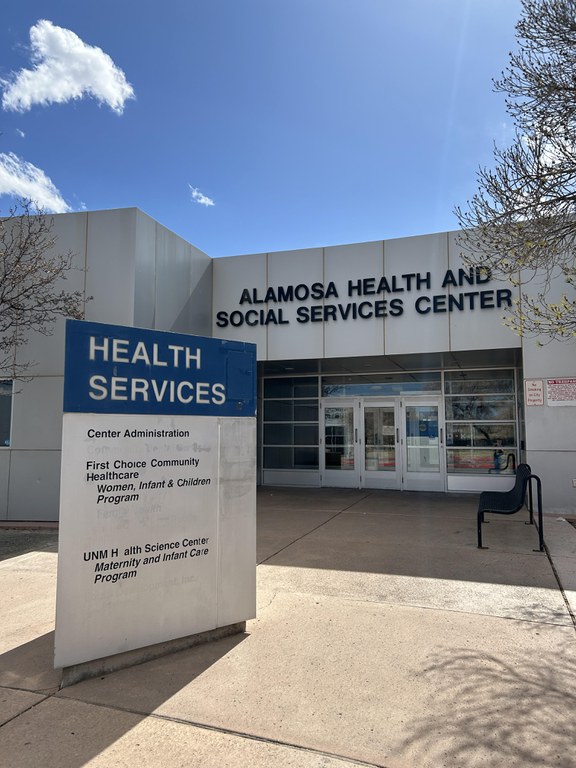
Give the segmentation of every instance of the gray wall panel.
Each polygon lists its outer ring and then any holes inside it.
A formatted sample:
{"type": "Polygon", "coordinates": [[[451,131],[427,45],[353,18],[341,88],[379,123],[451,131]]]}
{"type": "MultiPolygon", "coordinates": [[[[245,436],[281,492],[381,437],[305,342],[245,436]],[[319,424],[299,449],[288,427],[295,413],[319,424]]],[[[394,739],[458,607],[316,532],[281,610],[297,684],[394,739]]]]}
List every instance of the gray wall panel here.
{"type": "Polygon", "coordinates": [[[266,254],[253,254],[248,256],[219,258],[213,261],[213,311],[214,315],[213,336],[217,338],[239,340],[258,344],[258,360],[267,359],[267,334],[266,327],[260,325],[253,327],[246,326],[234,327],[230,325],[222,328],[217,326],[217,314],[221,309],[230,313],[236,311],[245,312],[255,306],[247,303],[239,304],[244,287],[250,291],[254,289],[258,291],[258,295],[264,295],[267,287],[267,259],[266,254]]]}
{"type": "Polygon", "coordinates": [[[5,520],[8,516],[8,498],[9,476],[11,454],[11,450],[2,448],[4,449],[0,449],[0,520],[5,520]]]}
{"type": "Polygon", "coordinates": [[[136,211],[135,257],[134,294],[134,323],[135,327],[150,328],[155,328],[156,261],[156,221],[140,211],[136,211]]]}
{"type": "Polygon", "coordinates": [[[9,507],[8,520],[57,520],[59,509],[60,465],[60,451],[12,450],[9,492],[9,507]]]}
{"type": "MultiPolygon", "coordinates": [[[[576,514],[576,489],[572,484],[572,480],[576,478],[576,450],[568,451],[548,451],[528,450],[527,455],[527,461],[530,465],[534,474],[538,475],[542,482],[543,505],[545,513],[566,514],[576,514]]],[[[545,524],[544,525],[544,533],[546,533],[545,524]]]]}
{"type": "MultiPolygon", "coordinates": [[[[521,339],[515,332],[503,325],[503,319],[506,315],[506,307],[497,307],[499,290],[512,290],[512,300],[519,298],[519,290],[505,282],[493,279],[488,282],[475,285],[465,285],[461,287],[449,286],[449,292],[452,296],[464,292],[495,292],[484,296],[484,302],[495,303],[493,308],[477,308],[473,310],[454,311],[449,314],[451,351],[487,349],[517,348],[521,346],[521,339]]],[[[460,257],[462,250],[457,241],[458,233],[448,233],[449,267],[456,276],[459,269],[466,268],[460,257]]],[[[474,297],[475,305],[479,305],[480,297],[474,297]]]]}
{"type": "Polygon", "coordinates": [[[425,276],[429,271],[431,275],[431,289],[424,288],[401,292],[392,295],[402,299],[404,303],[404,312],[402,316],[388,319],[385,328],[385,354],[406,354],[411,353],[445,351],[449,350],[449,322],[447,314],[417,313],[414,304],[420,296],[444,292],[441,286],[444,275],[448,267],[447,239],[445,233],[386,241],[384,245],[384,256],[385,274],[390,278],[395,275],[400,279],[402,275],[417,274],[425,276]]]}
{"type": "Polygon", "coordinates": [[[557,342],[550,342],[540,346],[535,339],[525,339],[523,344],[524,374],[525,378],[547,378],[570,377],[576,376],[576,343],[571,341],[557,342]]]}
{"type": "MultiPolygon", "coordinates": [[[[349,291],[349,280],[355,286],[359,280],[368,279],[379,280],[383,273],[383,245],[380,241],[324,248],[325,282],[334,281],[340,292],[339,299],[335,302],[343,305],[352,304],[358,305],[367,302],[371,304],[386,296],[367,295],[359,294],[356,290],[349,291]]],[[[324,324],[325,357],[333,357],[375,355],[384,354],[384,318],[372,317],[368,319],[329,320],[324,324]]],[[[331,299],[328,303],[334,303],[331,299]]]]}
{"type": "Polygon", "coordinates": [[[63,376],[35,377],[28,381],[15,384],[16,392],[13,397],[13,418],[11,447],[15,449],[38,450],[60,449],[62,432],[63,382],[63,376]]]}
{"type": "Polygon", "coordinates": [[[186,316],[186,308],[190,297],[191,287],[191,246],[183,240],[177,237],[167,229],[157,225],[156,230],[156,265],[155,328],[162,330],[181,332],[186,331],[190,326],[186,316]]]}
{"type": "Polygon", "coordinates": [[[125,325],[133,325],[135,284],[134,286],[136,231],[136,209],[120,209],[122,210],[88,213],[87,250],[87,270],[86,283],[88,295],[95,297],[87,304],[86,320],[125,325]]]}
{"type": "Polygon", "coordinates": [[[191,294],[187,309],[187,320],[193,333],[199,335],[212,336],[212,294],[213,260],[201,251],[192,247],[191,252],[192,263],[191,284],[191,294]]]}
{"type": "MultiPolygon", "coordinates": [[[[289,321],[288,325],[272,323],[268,325],[268,358],[272,360],[277,359],[298,359],[322,357],[324,352],[322,323],[313,322],[301,323],[297,322],[297,308],[302,307],[310,307],[314,304],[323,304],[322,299],[309,299],[304,301],[296,300],[292,302],[272,303],[263,306],[283,313],[283,319],[289,321]]],[[[324,283],[323,251],[319,248],[284,252],[278,252],[268,255],[268,286],[273,288],[303,285],[310,287],[313,283],[324,283]]]]}

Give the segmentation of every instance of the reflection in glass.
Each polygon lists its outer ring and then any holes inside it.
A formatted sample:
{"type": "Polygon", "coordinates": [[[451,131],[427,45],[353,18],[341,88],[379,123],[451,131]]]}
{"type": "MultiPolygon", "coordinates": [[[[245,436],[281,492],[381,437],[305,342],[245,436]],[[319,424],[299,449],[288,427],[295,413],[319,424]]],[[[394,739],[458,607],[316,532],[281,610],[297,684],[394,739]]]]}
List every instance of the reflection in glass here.
{"type": "Polygon", "coordinates": [[[318,400],[303,400],[299,401],[294,401],[294,421],[301,421],[318,422],[318,413],[319,411],[318,400]]]}
{"type": "Polygon", "coordinates": [[[436,406],[413,405],[406,407],[406,430],[407,468],[408,472],[440,472],[440,461],[438,431],[438,410],[436,406]]]}
{"type": "Polygon", "coordinates": [[[396,468],[395,445],[395,430],[394,407],[365,407],[364,412],[365,444],[365,470],[392,471],[396,468]]]}
{"type": "Polygon", "coordinates": [[[10,447],[11,418],[12,396],[12,381],[0,381],[0,447],[10,447]]]}
{"type": "Polygon", "coordinates": [[[326,469],[353,470],[355,465],[354,460],[354,416],[353,407],[349,406],[331,407],[325,409],[325,421],[324,425],[325,443],[325,453],[326,469]]]}
{"type": "Polygon", "coordinates": [[[365,397],[392,396],[406,393],[441,392],[441,377],[439,372],[416,372],[414,373],[390,374],[379,373],[343,376],[323,376],[322,381],[322,396],[327,397],[361,396],[365,397]]]}
{"type": "Polygon", "coordinates": [[[269,401],[264,401],[264,421],[280,421],[289,422],[293,421],[293,400],[271,400],[269,401]]]}
{"type": "Polygon", "coordinates": [[[471,394],[494,393],[514,393],[514,370],[489,370],[465,371],[461,370],[459,371],[447,371],[445,374],[445,390],[446,394],[471,394]]]}
{"type": "Polygon", "coordinates": [[[305,469],[313,469],[318,468],[319,457],[317,447],[311,447],[307,448],[301,447],[294,447],[294,468],[305,469]]]}
{"type": "Polygon", "coordinates": [[[502,473],[513,474],[515,463],[517,459],[516,450],[502,450],[497,447],[490,449],[447,449],[447,467],[449,473],[477,474],[502,473]]]}
{"type": "Polygon", "coordinates": [[[466,423],[452,422],[446,424],[446,438],[448,446],[470,446],[483,447],[499,445],[503,447],[516,446],[515,423],[466,423]]]}
{"type": "Polygon", "coordinates": [[[264,380],[264,398],[297,398],[308,397],[314,398],[318,397],[318,377],[283,377],[281,378],[272,378],[264,380]]]}
{"type": "Polygon", "coordinates": [[[515,403],[514,396],[496,395],[480,395],[476,396],[446,396],[446,420],[452,420],[514,420],[515,403]]]}

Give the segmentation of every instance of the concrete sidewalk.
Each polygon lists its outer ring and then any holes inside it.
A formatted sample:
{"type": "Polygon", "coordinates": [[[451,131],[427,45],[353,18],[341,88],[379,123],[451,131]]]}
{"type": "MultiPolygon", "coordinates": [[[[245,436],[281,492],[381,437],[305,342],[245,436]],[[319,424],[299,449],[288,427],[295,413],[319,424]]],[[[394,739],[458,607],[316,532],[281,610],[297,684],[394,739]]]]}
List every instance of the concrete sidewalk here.
{"type": "Polygon", "coordinates": [[[576,768],[576,636],[573,618],[576,607],[576,529],[563,519],[545,517],[545,538],[550,554],[535,552],[538,534],[519,517],[491,517],[484,534],[488,550],[476,550],[475,514],[478,497],[349,490],[268,488],[259,490],[258,618],[248,623],[248,632],[59,690],[59,674],[52,669],[56,553],[50,545],[0,561],[0,764],[6,768],[152,767],[343,768],[354,765],[421,768],[502,768],[526,766],[576,768]]]}

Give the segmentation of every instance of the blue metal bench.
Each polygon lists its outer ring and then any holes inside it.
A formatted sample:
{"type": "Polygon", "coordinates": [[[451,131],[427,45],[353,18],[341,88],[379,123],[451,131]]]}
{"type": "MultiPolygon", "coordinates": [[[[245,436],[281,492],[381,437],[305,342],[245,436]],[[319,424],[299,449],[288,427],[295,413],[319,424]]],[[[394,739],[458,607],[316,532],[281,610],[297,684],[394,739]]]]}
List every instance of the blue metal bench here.
{"type": "Polygon", "coordinates": [[[526,493],[528,489],[529,502],[530,524],[534,523],[533,506],[532,479],[536,482],[537,488],[539,550],[543,552],[544,548],[542,513],[542,490],[540,477],[532,474],[530,466],[526,464],[519,464],[516,471],[516,481],[514,486],[511,490],[504,492],[485,491],[480,494],[477,519],[478,548],[485,548],[482,544],[482,525],[485,513],[508,514],[513,514],[522,509],[526,501],[526,493]]]}

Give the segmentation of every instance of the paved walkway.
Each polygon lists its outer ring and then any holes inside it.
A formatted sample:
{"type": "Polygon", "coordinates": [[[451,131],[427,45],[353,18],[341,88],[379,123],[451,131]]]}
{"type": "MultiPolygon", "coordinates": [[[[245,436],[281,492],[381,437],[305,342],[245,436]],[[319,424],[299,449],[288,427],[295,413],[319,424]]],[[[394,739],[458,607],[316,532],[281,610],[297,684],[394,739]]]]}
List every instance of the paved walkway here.
{"type": "Polygon", "coordinates": [[[349,490],[268,488],[259,490],[258,618],[249,622],[246,633],[59,690],[59,676],[52,668],[56,551],[53,534],[46,532],[19,551],[18,536],[0,529],[5,558],[0,565],[0,765],[10,768],[151,767],[347,768],[359,765],[412,768],[530,768],[576,768],[576,630],[576,529],[562,518],[545,518],[545,537],[550,554],[535,552],[538,534],[520,518],[493,517],[484,534],[488,550],[475,549],[475,497],[349,490]]]}

